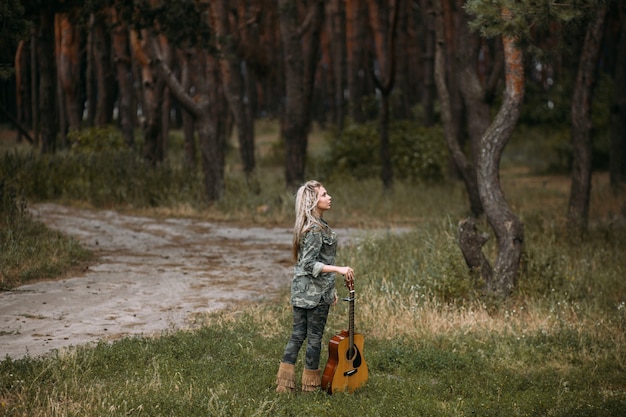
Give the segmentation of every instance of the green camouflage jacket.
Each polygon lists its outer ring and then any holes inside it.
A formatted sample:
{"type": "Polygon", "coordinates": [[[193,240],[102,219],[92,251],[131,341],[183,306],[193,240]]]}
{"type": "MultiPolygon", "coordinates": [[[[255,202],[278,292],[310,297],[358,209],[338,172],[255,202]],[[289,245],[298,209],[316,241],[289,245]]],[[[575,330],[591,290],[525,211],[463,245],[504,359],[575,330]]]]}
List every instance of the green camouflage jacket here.
{"type": "Polygon", "coordinates": [[[331,305],[335,296],[335,273],[322,273],[321,271],[324,265],[334,265],[337,245],[337,236],[322,219],[322,223],[326,228],[315,225],[302,236],[298,256],[298,261],[295,266],[291,289],[291,304],[296,307],[307,308],[315,308],[321,301],[331,305]]]}

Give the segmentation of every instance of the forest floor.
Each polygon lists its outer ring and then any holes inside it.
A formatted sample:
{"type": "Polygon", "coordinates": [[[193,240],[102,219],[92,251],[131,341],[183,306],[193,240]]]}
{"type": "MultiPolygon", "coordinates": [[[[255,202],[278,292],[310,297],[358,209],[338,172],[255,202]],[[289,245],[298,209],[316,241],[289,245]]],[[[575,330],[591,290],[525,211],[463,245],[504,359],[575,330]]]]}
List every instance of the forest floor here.
{"type": "MultiPolygon", "coordinates": [[[[22,286],[10,291],[0,293],[0,361],[8,355],[13,359],[29,356],[37,356],[83,344],[117,339],[134,335],[150,336],[177,329],[194,328],[197,315],[251,302],[276,299],[282,290],[289,287],[293,264],[290,258],[291,231],[290,227],[247,227],[182,218],[158,218],[129,215],[107,210],[93,210],[50,204],[39,204],[31,207],[34,219],[75,238],[95,253],[96,259],[85,269],[61,278],[22,286]]],[[[341,237],[356,236],[357,230],[337,230],[341,237]]]]}

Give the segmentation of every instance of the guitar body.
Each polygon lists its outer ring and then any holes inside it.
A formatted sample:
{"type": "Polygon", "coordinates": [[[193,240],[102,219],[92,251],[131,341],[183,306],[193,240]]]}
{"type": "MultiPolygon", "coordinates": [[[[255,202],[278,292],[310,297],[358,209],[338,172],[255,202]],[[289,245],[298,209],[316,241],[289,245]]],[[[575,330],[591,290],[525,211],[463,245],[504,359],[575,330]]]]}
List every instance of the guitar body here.
{"type": "Polygon", "coordinates": [[[332,338],[329,343],[329,357],[322,378],[322,389],[326,390],[329,394],[346,391],[351,393],[368,381],[368,368],[363,353],[364,338],[360,333],[353,333],[353,349],[350,348],[350,340],[348,331],[344,330],[332,338]]]}

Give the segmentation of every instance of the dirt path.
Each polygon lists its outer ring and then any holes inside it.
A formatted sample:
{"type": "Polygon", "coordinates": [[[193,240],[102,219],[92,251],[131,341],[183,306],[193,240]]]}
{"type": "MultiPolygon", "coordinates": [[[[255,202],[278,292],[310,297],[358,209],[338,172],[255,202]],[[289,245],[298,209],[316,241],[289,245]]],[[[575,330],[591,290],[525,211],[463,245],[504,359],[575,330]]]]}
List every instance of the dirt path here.
{"type": "MultiPolygon", "coordinates": [[[[290,258],[291,228],[238,227],[189,219],[158,219],[126,215],[111,211],[84,210],[52,204],[42,204],[31,207],[34,218],[77,239],[97,254],[98,260],[81,274],[61,280],[25,285],[9,292],[0,292],[0,361],[9,356],[14,359],[45,354],[51,351],[101,340],[113,340],[132,335],[154,335],[164,331],[192,327],[194,314],[218,310],[242,301],[275,299],[282,288],[288,288],[293,266],[290,258]]],[[[357,229],[336,229],[343,245],[366,235],[357,229]]]]}
{"type": "Polygon", "coordinates": [[[49,204],[33,206],[34,217],[51,227],[75,237],[99,256],[98,261],[81,275],[61,280],[22,286],[13,291],[0,293],[0,361],[7,355],[15,359],[26,355],[37,356],[52,350],[99,340],[110,340],[134,334],[153,334],[171,329],[189,327],[191,315],[223,308],[237,301],[274,298],[282,287],[288,286],[292,266],[289,258],[291,233],[288,228],[241,228],[187,219],[157,219],[124,215],[115,212],[82,210],[49,204]]]}

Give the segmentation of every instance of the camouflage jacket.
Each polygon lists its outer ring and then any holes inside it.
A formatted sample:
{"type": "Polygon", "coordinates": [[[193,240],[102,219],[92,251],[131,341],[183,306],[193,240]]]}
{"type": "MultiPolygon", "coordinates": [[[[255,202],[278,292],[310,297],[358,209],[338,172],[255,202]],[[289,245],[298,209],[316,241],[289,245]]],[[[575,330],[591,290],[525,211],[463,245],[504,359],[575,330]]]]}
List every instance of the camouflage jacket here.
{"type": "Polygon", "coordinates": [[[298,256],[298,260],[295,266],[291,289],[291,304],[296,307],[307,308],[315,308],[321,301],[331,305],[335,296],[335,274],[321,272],[324,265],[334,265],[337,245],[337,236],[323,220],[320,220],[326,228],[315,225],[302,236],[298,256]]]}

